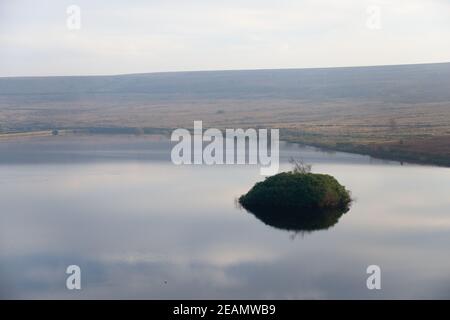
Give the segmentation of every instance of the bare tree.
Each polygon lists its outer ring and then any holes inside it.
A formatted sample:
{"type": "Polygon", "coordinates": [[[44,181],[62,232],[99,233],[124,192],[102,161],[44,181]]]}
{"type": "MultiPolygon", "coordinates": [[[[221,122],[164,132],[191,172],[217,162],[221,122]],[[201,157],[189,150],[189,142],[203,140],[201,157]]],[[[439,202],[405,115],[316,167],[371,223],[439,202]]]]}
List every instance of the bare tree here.
{"type": "Polygon", "coordinates": [[[301,159],[297,160],[292,157],[291,157],[289,161],[293,166],[293,170],[292,171],[293,173],[306,174],[311,173],[312,165],[308,164],[307,164],[301,159]]]}

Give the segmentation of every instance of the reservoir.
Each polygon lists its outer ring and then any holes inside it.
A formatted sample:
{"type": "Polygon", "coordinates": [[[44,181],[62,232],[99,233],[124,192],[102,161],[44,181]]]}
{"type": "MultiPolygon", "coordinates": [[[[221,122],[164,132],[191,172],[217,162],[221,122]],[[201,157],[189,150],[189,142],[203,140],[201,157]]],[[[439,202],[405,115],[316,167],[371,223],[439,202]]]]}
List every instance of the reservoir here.
{"type": "Polygon", "coordinates": [[[175,165],[169,160],[172,144],[167,138],[156,136],[59,136],[0,142],[0,298],[35,298],[88,299],[99,298],[174,299],[371,299],[450,298],[450,169],[377,160],[366,156],[335,152],[325,152],[314,148],[285,143],[280,144],[280,171],[290,170],[289,158],[294,157],[312,165],[312,172],[331,174],[350,191],[355,200],[350,209],[331,227],[313,231],[301,231],[278,228],[265,223],[236,205],[236,199],[263,178],[257,165],[175,165]],[[81,269],[81,290],[66,290],[66,267],[77,264],[81,269]],[[366,268],[375,264],[381,268],[381,290],[368,290],[366,268]]]}

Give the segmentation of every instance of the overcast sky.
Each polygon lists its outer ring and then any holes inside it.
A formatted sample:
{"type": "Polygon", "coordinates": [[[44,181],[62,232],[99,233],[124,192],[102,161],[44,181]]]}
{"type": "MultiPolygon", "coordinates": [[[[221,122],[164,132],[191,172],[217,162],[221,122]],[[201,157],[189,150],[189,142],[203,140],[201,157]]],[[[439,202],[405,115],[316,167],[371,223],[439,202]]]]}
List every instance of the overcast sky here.
{"type": "Polygon", "coordinates": [[[120,0],[0,0],[0,76],[77,75],[137,73],[164,71],[319,67],[444,62],[450,61],[450,0],[398,0],[392,1],[338,0],[221,0],[120,0]],[[74,26],[74,16],[66,13],[69,5],[77,5],[81,10],[81,28],[72,30],[66,25],[74,26]]]}

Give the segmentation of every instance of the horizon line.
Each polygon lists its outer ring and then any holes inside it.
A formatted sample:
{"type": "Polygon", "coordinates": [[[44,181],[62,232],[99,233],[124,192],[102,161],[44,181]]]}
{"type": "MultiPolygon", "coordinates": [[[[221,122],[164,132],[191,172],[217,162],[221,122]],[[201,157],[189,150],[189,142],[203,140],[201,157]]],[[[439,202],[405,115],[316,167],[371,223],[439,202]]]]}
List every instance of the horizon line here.
{"type": "Polygon", "coordinates": [[[397,67],[414,66],[427,65],[450,64],[450,60],[443,62],[425,62],[415,63],[393,64],[365,65],[341,66],[308,67],[297,67],[275,68],[236,69],[209,69],[187,70],[161,71],[147,72],[114,73],[108,74],[96,74],[88,75],[90,74],[68,75],[43,75],[23,76],[19,75],[13,76],[0,76],[0,79],[27,78],[50,78],[77,77],[81,78],[88,77],[112,77],[131,76],[159,74],[186,73],[197,73],[220,72],[229,72],[260,71],[305,70],[341,69],[348,69],[388,67],[397,67]]]}

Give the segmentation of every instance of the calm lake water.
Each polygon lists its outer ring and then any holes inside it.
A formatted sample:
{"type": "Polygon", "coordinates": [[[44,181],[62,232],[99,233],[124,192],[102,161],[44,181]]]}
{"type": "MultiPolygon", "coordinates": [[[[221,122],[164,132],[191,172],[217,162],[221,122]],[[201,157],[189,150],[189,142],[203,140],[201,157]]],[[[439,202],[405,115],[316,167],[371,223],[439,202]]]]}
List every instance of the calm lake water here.
{"type": "Polygon", "coordinates": [[[0,143],[0,298],[152,298],[156,299],[231,298],[310,298],[450,298],[450,169],[427,166],[410,165],[374,160],[364,156],[341,153],[328,153],[292,144],[281,144],[282,170],[291,169],[287,160],[291,155],[313,164],[313,171],[332,174],[351,191],[356,200],[349,211],[331,228],[310,233],[289,231],[267,225],[235,204],[235,199],[263,179],[257,166],[175,166],[170,161],[170,141],[153,137],[54,137],[0,143]],[[68,291],[65,286],[67,265],[78,264],[82,271],[82,291],[68,291]],[[382,269],[381,290],[368,290],[366,286],[366,267],[377,264],[382,269]]]}

